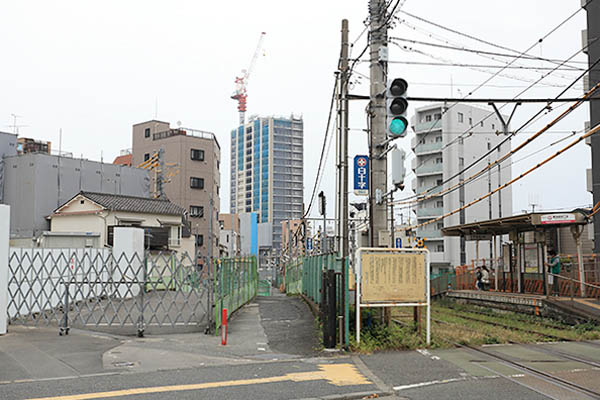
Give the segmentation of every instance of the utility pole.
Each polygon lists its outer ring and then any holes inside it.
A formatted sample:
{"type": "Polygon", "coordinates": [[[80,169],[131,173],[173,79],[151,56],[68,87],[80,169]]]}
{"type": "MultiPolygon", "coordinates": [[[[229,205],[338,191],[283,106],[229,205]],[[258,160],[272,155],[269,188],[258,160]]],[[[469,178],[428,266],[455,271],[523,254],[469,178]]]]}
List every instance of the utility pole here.
{"type": "Polygon", "coordinates": [[[387,33],[386,6],[385,0],[370,0],[369,4],[370,26],[369,44],[370,48],[370,93],[369,114],[370,120],[369,143],[369,156],[371,164],[370,171],[371,175],[369,191],[370,217],[370,225],[369,234],[371,246],[379,246],[379,234],[387,229],[388,224],[387,213],[387,208],[384,202],[377,204],[376,199],[376,190],[383,194],[387,192],[387,157],[378,158],[385,149],[383,145],[386,140],[386,100],[385,96],[387,69],[387,59],[381,56],[387,47],[388,38],[387,33]]]}
{"type": "MultiPolygon", "coordinates": [[[[341,30],[341,55],[338,70],[339,87],[338,98],[338,136],[337,187],[338,191],[337,196],[337,214],[338,251],[342,261],[341,276],[341,304],[344,305],[346,300],[345,295],[346,271],[344,264],[349,254],[348,183],[348,107],[349,59],[348,61],[349,45],[349,25],[347,19],[343,19],[341,30]]],[[[341,343],[345,343],[344,330],[340,329],[340,339],[341,343]]]]}
{"type": "Polygon", "coordinates": [[[348,161],[348,98],[349,64],[348,59],[349,41],[348,43],[349,30],[348,19],[342,20],[341,41],[341,56],[339,66],[339,78],[338,119],[338,142],[339,146],[338,157],[338,231],[340,238],[339,253],[344,259],[348,254],[348,161]]]}
{"type": "MultiPolygon", "coordinates": [[[[588,43],[583,43],[587,48],[588,61],[590,66],[600,59],[600,41],[594,40],[600,36],[600,2],[596,1],[582,0],[582,4],[587,12],[587,35],[586,35],[588,43]]],[[[600,137],[594,134],[591,138],[592,164],[593,204],[597,204],[600,200],[600,137]]],[[[590,126],[596,126],[600,121],[600,101],[590,101],[590,126]]],[[[600,66],[597,65],[588,72],[589,82],[588,87],[592,87],[600,82],[600,66]]],[[[600,222],[594,222],[594,253],[600,252],[600,222]]],[[[598,97],[597,94],[592,97],[598,97]]]]}

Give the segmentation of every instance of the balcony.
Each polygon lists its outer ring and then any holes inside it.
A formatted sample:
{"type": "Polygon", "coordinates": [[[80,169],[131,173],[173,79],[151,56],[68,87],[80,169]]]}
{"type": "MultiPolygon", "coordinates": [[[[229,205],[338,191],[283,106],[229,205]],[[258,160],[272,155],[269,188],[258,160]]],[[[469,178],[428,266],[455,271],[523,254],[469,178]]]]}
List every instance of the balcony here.
{"type": "Polygon", "coordinates": [[[438,174],[442,174],[443,170],[443,164],[441,163],[434,163],[436,164],[432,164],[422,165],[416,168],[416,175],[419,176],[433,175],[438,174]]]}
{"type": "Polygon", "coordinates": [[[418,195],[422,195],[427,196],[435,194],[440,193],[442,189],[442,186],[438,186],[434,185],[432,186],[424,187],[420,187],[416,189],[417,196],[418,195]]]}
{"type": "Polygon", "coordinates": [[[420,218],[431,217],[435,217],[439,216],[443,214],[443,208],[441,207],[436,207],[434,208],[423,208],[417,209],[417,217],[420,218]]]}
{"type": "Polygon", "coordinates": [[[442,142],[440,141],[441,142],[415,144],[417,145],[413,148],[413,149],[416,155],[422,155],[424,154],[440,152],[442,149],[442,142]]]}
{"type": "Polygon", "coordinates": [[[436,130],[441,130],[442,128],[441,124],[441,120],[434,120],[436,121],[432,121],[416,124],[414,125],[414,129],[417,134],[419,133],[423,133],[436,130]]]}
{"type": "Polygon", "coordinates": [[[428,239],[441,239],[443,236],[440,230],[434,229],[417,229],[417,233],[416,233],[418,237],[428,239]]]}

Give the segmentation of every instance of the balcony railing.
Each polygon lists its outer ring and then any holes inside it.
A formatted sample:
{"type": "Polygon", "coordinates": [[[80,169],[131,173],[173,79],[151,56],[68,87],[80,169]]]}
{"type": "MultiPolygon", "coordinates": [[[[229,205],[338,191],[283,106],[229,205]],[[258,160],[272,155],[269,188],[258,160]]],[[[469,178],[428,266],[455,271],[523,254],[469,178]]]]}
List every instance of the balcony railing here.
{"type": "Polygon", "coordinates": [[[414,148],[414,150],[417,155],[422,154],[436,152],[440,152],[442,149],[442,142],[436,142],[432,143],[428,143],[422,144],[417,143],[414,148]]]}
{"type": "Polygon", "coordinates": [[[420,133],[437,130],[441,130],[442,126],[441,125],[441,120],[433,120],[435,121],[431,121],[417,124],[416,123],[414,127],[417,134],[420,133]]]}
{"type": "Polygon", "coordinates": [[[416,176],[422,175],[433,174],[437,174],[442,173],[443,169],[443,164],[441,163],[435,163],[437,164],[432,164],[424,165],[417,167],[416,172],[416,176]]]}
{"type": "Polygon", "coordinates": [[[434,217],[442,215],[443,211],[443,207],[437,207],[435,208],[421,208],[417,210],[417,216],[420,217],[434,217]]]}
{"type": "Polygon", "coordinates": [[[441,231],[440,230],[432,229],[417,229],[417,237],[423,238],[430,239],[442,238],[443,236],[441,231]]]}

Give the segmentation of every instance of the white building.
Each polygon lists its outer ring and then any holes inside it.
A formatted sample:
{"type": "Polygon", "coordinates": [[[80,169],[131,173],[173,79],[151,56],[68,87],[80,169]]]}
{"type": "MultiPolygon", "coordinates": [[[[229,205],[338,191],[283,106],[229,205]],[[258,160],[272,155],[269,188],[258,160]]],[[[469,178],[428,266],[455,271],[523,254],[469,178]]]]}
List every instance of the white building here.
{"type": "MultiPolygon", "coordinates": [[[[426,197],[457,185],[460,181],[465,180],[510,151],[510,141],[458,176],[457,174],[505,139],[502,123],[492,110],[460,104],[435,104],[416,109],[412,124],[415,135],[411,146],[415,156],[412,161],[412,169],[417,177],[412,180],[412,187],[416,194],[421,194],[433,188],[426,197]]],[[[444,219],[417,229],[416,236],[425,239],[425,244],[431,253],[432,270],[437,271],[470,263],[479,254],[479,258],[490,258],[490,241],[472,242],[457,238],[443,237],[440,230],[444,227],[484,220],[495,218],[512,215],[512,191],[510,186],[492,197],[444,219]]],[[[418,203],[414,211],[420,224],[455,210],[505,183],[511,179],[510,158],[501,164],[500,168],[496,165],[490,171],[462,186],[441,196],[434,196],[418,203]]]]}
{"type": "Polygon", "coordinates": [[[195,252],[195,243],[183,221],[184,209],[166,200],[82,191],[59,207],[49,216],[51,229],[51,233],[56,236],[60,233],[90,233],[97,234],[103,247],[113,245],[113,233],[115,227],[136,227],[143,228],[145,232],[145,248],[151,250],[185,252],[192,257],[195,252]]]}

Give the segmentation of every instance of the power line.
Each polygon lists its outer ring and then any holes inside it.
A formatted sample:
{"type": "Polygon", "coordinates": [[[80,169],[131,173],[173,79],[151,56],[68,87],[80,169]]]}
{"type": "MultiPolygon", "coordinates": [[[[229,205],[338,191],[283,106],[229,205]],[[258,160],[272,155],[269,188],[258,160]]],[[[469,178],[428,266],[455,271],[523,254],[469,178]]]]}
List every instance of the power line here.
{"type": "Polygon", "coordinates": [[[409,227],[413,229],[428,225],[435,222],[442,220],[486,199],[499,191],[511,185],[549,162],[570,149],[583,140],[599,132],[600,130],[600,124],[599,124],[585,134],[581,136],[563,148],[517,177],[504,184],[495,189],[463,206],[443,215],[419,224],[409,227]]]}
{"type": "MultiPolygon", "coordinates": [[[[390,40],[394,40],[404,42],[406,42],[428,46],[453,50],[461,51],[478,54],[499,56],[500,57],[514,57],[514,54],[510,54],[486,51],[455,46],[451,46],[428,42],[421,41],[398,37],[390,37],[390,40]]],[[[553,63],[558,63],[562,61],[558,60],[551,60],[536,56],[524,55],[522,59],[542,61],[545,61],[553,63]]],[[[564,69],[579,71],[583,69],[580,67],[568,66],[564,69]]],[[[543,69],[538,67],[530,67],[530,69],[543,69]]]]}
{"type": "MultiPolygon", "coordinates": [[[[388,63],[395,64],[430,66],[435,66],[469,68],[479,68],[502,69],[527,70],[552,71],[562,70],[575,71],[583,70],[583,69],[543,67],[534,67],[502,65],[482,64],[473,64],[449,62],[444,63],[440,62],[425,62],[398,60],[388,60],[388,63]]],[[[415,49],[407,49],[405,50],[414,51],[424,55],[424,53],[415,49]]]]}
{"type": "Polygon", "coordinates": [[[311,196],[309,205],[303,217],[304,218],[309,214],[311,209],[314,202],[315,196],[319,181],[319,177],[322,172],[322,168],[324,165],[324,155],[329,134],[334,103],[335,101],[335,96],[337,89],[338,81],[336,78],[331,98],[330,105],[327,123],[324,137],[323,142],[319,164],[317,171],[317,174],[315,178],[315,182],[311,196]]]}

